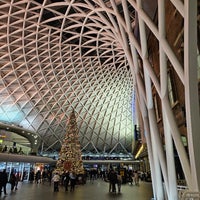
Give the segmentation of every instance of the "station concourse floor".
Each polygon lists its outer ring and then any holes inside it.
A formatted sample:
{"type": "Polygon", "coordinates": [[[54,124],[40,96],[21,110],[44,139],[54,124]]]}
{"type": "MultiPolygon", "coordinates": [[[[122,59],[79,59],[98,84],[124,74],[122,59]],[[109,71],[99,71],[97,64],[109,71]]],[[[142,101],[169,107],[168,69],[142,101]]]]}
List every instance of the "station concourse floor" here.
{"type": "Polygon", "coordinates": [[[87,181],[87,183],[83,185],[76,185],[74,192],[66,191],[65,193],[64,187],[60,186],[59,188],[59,192],[53,192],[53,184],[45,183],[40,183],[38,184],[34,183],[20,182],[18,186],[18,190],[11,192],[9,182],[7,185],[7,193],[6,197],[2,192],[0,199],[7,200],[68,200],[112,200],[151,200],[153,196],[152,193],[152,184],[147,182],[140,182],[140,185],[138,186],[127,184],[122,184],[121,193],[115,192],[117,193],[109,193],[108,189],[109,187],[109,183],[99,179],[93,182],[87,181]]]}

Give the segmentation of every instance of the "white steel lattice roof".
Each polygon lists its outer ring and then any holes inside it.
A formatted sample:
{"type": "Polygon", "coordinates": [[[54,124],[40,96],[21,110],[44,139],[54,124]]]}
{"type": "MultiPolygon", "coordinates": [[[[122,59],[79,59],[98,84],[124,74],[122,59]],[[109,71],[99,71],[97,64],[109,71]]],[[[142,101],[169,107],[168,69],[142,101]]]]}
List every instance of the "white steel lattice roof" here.
{"type": "Polygon", "coordinates": [[[54,151],[59,149],[66,133],[67,121],[70,114],[74,108],[76,114],[82,151],[111,152],[131,151],[133,136],[133,123],[134,81],[127,60],[128,45],[124,29],[134,30],[135,11],[128,2],[123,0],[108,1],[96,0],[84,0],[80,1],[72,0],[61,1],[45,0],[34,1],[30,0],[0,0],[0,121],[14,124],[30,131],[38,133],[41,138],[43,151],[54,151]]]}

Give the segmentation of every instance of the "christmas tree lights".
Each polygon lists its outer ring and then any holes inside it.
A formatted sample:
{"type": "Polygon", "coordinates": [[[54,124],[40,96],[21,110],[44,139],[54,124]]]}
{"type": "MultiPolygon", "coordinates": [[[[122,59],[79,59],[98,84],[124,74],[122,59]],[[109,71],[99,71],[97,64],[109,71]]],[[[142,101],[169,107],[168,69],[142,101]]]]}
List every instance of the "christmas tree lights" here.
{"type": "Polygon", "coordinates": [[[78,136],[78,132],[79,132],[76,120],[76,118],[74,109],[70,115],[67,127],[67,132],[62,144],[58,160],[56,166],[56,171],[60,173],[61,174],[67,171],[72,171],[76,173],[77,174],[83,174],[84,172],[82,157],[81,148],[78,136]]]}

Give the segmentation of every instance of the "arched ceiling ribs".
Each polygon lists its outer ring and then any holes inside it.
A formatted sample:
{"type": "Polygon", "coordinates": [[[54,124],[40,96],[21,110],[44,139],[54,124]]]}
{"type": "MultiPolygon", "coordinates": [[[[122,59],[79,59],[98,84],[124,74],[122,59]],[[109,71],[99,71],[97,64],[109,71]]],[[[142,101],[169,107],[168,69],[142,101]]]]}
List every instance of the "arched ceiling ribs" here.
{"type": "Polygon", "coordinates": [[[125,147],[119,142],[117,143],[116,143],[114,147],[110,150],[109,154],[112,154],[119,146],[119,150],[118,148],[117,153],[119,153],[123,151],[124,152],[128,154],[129,153],[125,147]]]}
{"type": "MultiPolygon", "coordinates": [[[[0,33],[2,37],[0,48],[1,89],[0,89],[2,101],[0,101],[0,120],[13,121],[17,122],[24,128],[31,129],[39,133],[44,143],[43,149],[59,151],[64,136],[66,131],[66,122],[72,109],[76,110],[79,132],[79,136],[82,142],[82,147],[91,141],[95,147],[99,152],[104,151],[105,145],[107,150],[112,149],[116,142],[122,141],[121,143],[131,151],[129,142],[132,138],[131,126],[132,118],[124,113],[129,113],[129,107],[131,110],[131,92],[135,83],[134,77],[131,71],[133,66],[130,50],[128,47],[130,38],[126,38],[128,22],[124,20],[125,10],[129,12],[130,16],[130,23],[134,25],[134,10],[130,3],[122,5],[122,0],[112,1],[106,1],[94,0],[88,1],[56,1],[52,0],[44,1],[39,0],[35,1],[19,1],[13,0],[12,4],[8,2],[3,2],[0,6],[1,13],[0,14],[0,33]],[[20,118],[16,119],[13,117],[13,113],[19,113],[20,118]],[[115,125],[121,129],[124,135],[119,134],[121,130],[115,130],[115,125]]],[[[91,143],[86,148],[90,148],[91,143]]]]}
{"type": "MultiPolygon", "coordinates": [[[[86,146],[87,147],[91,144],[93,148],[95,151],[95,153],[99,154],[99,152],[96,147],[92,141],[88,142],[81,150],[82,151],[87,150],[86,146]]],[[[91,149],[90,147],[89,152],[93,150],[91,149]]]]}

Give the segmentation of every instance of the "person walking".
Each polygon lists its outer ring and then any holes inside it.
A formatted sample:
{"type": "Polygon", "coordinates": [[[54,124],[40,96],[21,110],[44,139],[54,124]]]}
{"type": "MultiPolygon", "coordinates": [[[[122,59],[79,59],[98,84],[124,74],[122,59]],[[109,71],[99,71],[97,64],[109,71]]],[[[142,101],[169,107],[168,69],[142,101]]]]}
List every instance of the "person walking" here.
{"type": "Polygon", "coordinates": [[[59,185],[60,177],[58,173],[56,172],[53,177],[52,180],[54,184],[54,192],[58,192],[59,190],[59,185]]]}
{"type": "Polygon", "coordinates": [[[117,176],[117,181],[118,193],[122,192],[121,191],[122,179],[122,177],[119,172],[117,176]]]}
{"type": "Polygon", "coordinates": [[[8,176],[6,172],[6,169],[4,169],[3,172],[0,172],[0,195],[2,191],[2,187],[3,189],[4,195],[7,195],[6,188],[6,187],[8,180],[8,176]]]}
{"type": "Polygon", "coordinates": [[[68,191],[68,187],[70,180],[70,175],[68,171],[66,173],[65,171],[64,180],[65,191],[68,191]]]}
{"type": "Polygon", "coordinates": [[[19,172],[17,172],[16,177],[15,190],[18,190],[18,184],[20,180],[20,176],[19,172]]]}
{"type": "Polygon", "coordinates": [[[134,177],[135,185],[138,186],[139,186],[139,178],[138,171],[135,171],[134,173],[134,177]]]}
{"type": "Polygon", "coordinates": [[[30,183],[33,183],[34,181],[34,177],[35,175],[33,170],[31,170],[29,174],[29,179],[30,183]]]}
{"type": "Polygon", "coordinates": [[[110,191],[115,192],[116,192],[116,188],[117,178],[117,174],[112,168],[109,174],[109,192],[112,192],[110,191]]]}
{"type": "Polygon", "coordinates": [[[35,178],[35,182],[38,183],[36,184],[41,183],[41,171],[39,169],[36,173],[35,178]]]}
{"type": "Polygon", "coordinates": [[[15,172],[11,172],[9,182],[11,185],[11,193],[14,189],[16,184],[16,177],[14,173],[15,172]]]}
{"type": "Polygon", "coordinates": [[[75,190],[76,180],[76,175],[74,171],[70,173],[70,191],[74,191],[75,190]]]}

